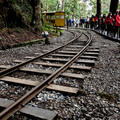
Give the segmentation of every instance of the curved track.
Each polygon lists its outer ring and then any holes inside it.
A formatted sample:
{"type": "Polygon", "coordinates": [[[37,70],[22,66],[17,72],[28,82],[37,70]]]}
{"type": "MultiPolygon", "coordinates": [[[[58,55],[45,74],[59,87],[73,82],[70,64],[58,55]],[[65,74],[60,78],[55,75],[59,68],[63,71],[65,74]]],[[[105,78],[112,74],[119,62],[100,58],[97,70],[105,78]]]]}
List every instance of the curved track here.
{"type": "Polygon", "coordinates": [[[79,57],[83,55],[91,43],[92,41],[92,37],[90,33],[88,37],[88,35],[84,33],[81,33],[81,34],[77,36],[76,33],[74,38],[75,39],[73,39],[68,43],[62,46],[57,48],[57,49],[51,51],[39,56],[22,63],[15,66],[7,69],[3,71],[0,72],[0,76],[1,78],[9,74],[21,69],[22,68],[26,65],[32,62],[45,57],[51,55],[49,54],[55,53],[64,49],[64,48],[74,44],[74,43],[78,44],[78,43],[77,39],[83,34],[89,39],[85,42],[85,44],[81,50],[79,51],[70,59],[57,70],[53,73],[46,79],[41,83],[35,87],[22,97],[3,111],[0,114],[0,118],[1,120],[5,120],[7,119],[13,114],[19,110],[23,107],[32,99],[45,88],[50,84],[52,83],[54,79],[55,79],[60,75],[75,62],[76,62],[79,57]]]}

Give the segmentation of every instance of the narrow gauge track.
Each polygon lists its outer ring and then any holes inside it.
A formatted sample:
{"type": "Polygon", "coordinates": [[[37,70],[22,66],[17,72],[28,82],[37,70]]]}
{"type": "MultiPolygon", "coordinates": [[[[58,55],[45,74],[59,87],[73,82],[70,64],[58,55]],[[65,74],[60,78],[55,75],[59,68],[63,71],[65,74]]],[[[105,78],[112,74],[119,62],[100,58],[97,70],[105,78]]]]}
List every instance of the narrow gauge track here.
{"type": "MultiPolygon", "coordinates": [[[[80,56],[84,54],[87,49],[92,41],[92,36],[90,35],[89,37],[88,35],[84,33],[84,34],[88,39],[88,41],[86,41],[86,43],[78,53],[78,51],[73,53],[72,58],[70,60],[64,61],[66,63],[59,66],[60,67],[57,71],[53,73],[45,80],[41,83],[35,87],[29,92],[6,109],[0,113],[0,118],[1,120],[5,120],[7,119],[13,114],[20,109],[33,98],[40,92],[45,88],[52,83],[54,79],[55,79],[60,75],[75,62],[76,62],[79,57],[80,59],[80,56]]],[[[25,65],[35,61],[41,58],[43,58],[51,54],[58,52],[58,53],[60,52],[61,53],[63,49],[67,49],[69,53],[69,47],[77,46],[76,45],[77,43],[78,45],[78,41],[77,40],[83,33],[81,33],[77,38],[76,34],[75,35],[74,39],[73,39],[68,43],[56,49],[39,56],[17,65],[13,67],[7,69],[0,72],[0,76],[1,78],[5,76],[18,70],[21,70],[25,65]],[[74,45],[73,45],[74,43],[76,44],[74,45]]],[[[65,55],[58,54],[56,55],[61,56],[65,57],[65,55]]]]}

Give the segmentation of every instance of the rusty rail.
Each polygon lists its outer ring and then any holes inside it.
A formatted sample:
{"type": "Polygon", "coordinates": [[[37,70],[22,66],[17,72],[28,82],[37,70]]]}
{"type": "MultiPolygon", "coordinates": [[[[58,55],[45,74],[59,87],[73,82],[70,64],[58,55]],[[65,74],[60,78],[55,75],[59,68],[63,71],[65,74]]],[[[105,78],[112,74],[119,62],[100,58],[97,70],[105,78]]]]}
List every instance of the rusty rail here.
{"type": "MultiPolygon", "coordinates": [[[[71,43],[79,37],[76,37],[76,35],[73,31],[72,33],[74,34],[74,37],[71,41],[64,45],[53,50],[42,55],[36,57],[32,59],[28,60],[25,62],[19,64],[15,66],[4,70],[0,72],[0,78],[4,76],[14,72],[18,70],[25,65],[26,65],[38,59],[46,56],[54,52],[63,48],[71,43]]],[[[80,35],[81,37],[82,32],[80,35]]],[[[71,32],[71,31],[70,30],[70,32],[71,32]]]]}
{"type": "MultiPolygon", "coordinates": [[[[0,120],[6,120],[13,114],[23,107],[26,105],[24,104],[26,104],[40,92],[45,88],[56,78],[69,67],[70,67],[72,63],[76,61],[80,56],[81,55],[83,54],[88,47],[92,40],[91,37],[89,37],[89,36],[85,34],[89,39],[88,40],[87,45],[77,54],[69,61],[64,65],[56,71],[56,72],[51,75],[45,80],[37,86],[35,87],[21,98],[14,103],[10,106],[0,113],[0,120]]],[[[47,55],[49,53],[50,53],[52,52],[48,52],[47,54],[44,55],[47,55]]]]}

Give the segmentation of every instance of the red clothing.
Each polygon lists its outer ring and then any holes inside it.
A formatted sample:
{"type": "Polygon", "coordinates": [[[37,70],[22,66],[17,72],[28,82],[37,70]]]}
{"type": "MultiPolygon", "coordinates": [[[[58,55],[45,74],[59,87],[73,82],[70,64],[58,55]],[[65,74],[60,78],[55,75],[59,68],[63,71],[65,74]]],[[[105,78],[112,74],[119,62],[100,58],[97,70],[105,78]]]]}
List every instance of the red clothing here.
{"type": "Polygon", "coordinates": [[[116,21],[115,25],[118,26],[120,26],[120,15],[117,15],[116,17],[116,21]]]}
{"type": "Polygon", "coordinates": [[[115,16],[114,14],[113,19],[116,19],[116,15],[115,16]]]}
{"type": "Polygon", "coordinates": [[[110,25],[112,25],[114,20],[113,18],[109,19],[111,18],[106,17],[105,22],[105,24],[110,25]]]}
{"type": "Polygon", "coordinates": [[[99,21],[98,20],[98,17],[95,17],[95,22],[99,21]]]}

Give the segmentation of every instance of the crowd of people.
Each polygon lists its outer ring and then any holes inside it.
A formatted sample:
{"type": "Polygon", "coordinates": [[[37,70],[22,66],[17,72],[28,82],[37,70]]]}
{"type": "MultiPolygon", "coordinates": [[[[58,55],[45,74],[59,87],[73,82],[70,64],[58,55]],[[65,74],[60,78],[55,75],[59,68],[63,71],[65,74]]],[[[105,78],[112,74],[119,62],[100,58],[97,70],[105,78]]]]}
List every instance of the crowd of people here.
{"type": "Polygon", "coordinates": [[[79,27],[86,28],[90,29],[89,28],[96,30],[98,30],[103,34],[107,34],[107,35],[112,37],[116,37],[120,38],[120,11],[117,11],[113,16],[112,13],[109,13],[106,17],[106,14],[102,14],[104,15],[98,17],[96,14],[96,16],[92,15],[91,17],[87,17],[85,20],[85,18],[81,16],[79,21],[79,19],[78,19],[74,20],[76,19],[73,20],[69,19],[71,20],[67,20],[67,25],[70,26],[75,27],[73,26],[79,27]]]}

